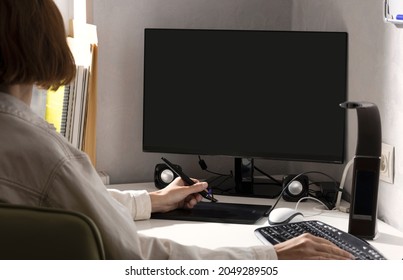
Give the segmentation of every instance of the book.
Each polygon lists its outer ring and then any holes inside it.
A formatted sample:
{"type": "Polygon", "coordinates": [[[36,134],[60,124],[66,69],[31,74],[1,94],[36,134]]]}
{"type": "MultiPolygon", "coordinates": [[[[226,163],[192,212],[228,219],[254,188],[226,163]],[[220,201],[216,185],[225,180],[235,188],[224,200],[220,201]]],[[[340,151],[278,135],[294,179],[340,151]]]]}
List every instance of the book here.
{"type": "Polygon", "coordinates": [[[88,73],[88,68],[83,66],[77,66],[77,70],[76,77],[72,85],[73,90],[70,92],[71,96],[71,100],[68,101],[71,102],[71,106],[69,114],[69,118],[68,127],[66,124],[66,130],[68,130],[67,138],[76,148],[81,149],[82,147],[82,138],[84,127],[83,129],[84,120],[86,112],[86,103],[89,74],[88,73]]]}
{"type": "Polygon", "coordinates": [[[68,44],[73,54],[77,66],[75,79],[65,89],[69,92],[65,96],[64,102],[67,108],[63,113],[62,117],[63,123],[61,130],[67,139],[73,146],[86,152],[94,165],[96,160],[96,115],[97,89],[96,85],[97,49],[97,41],[96,26],[72,20],[71,23],[72,31],[70,35],[67,39],[68,44]]]}
{"type": "Polygon", "coordinates": [[[89,69],[90,73],[88,85],[86,113],[84,127],[83,143],[82,150],[87,153],[90,159],[95,167],[96,161],[96,124],[97,102],[97,48],[97,44],[92,44],[91,47],[92,61],[89,69]]]}
{"type": "Polygon", "coordinates": [[[64,86],[63,103],[61,117],[60,133],[64,136],[66,135],[67,118],[68,116],[69,103],[70,89],[70,85],[66,85],[64,86]]]}
{"type": "Polygon", "coordinates": [[[64,104],[65,95],[66,91],[64,86],[60,86],[56,91],[54,90],[48,90],[47,93],[46,104],[45,119],[48,123],[53,124],[57,132],[61,132],[61,127],[66,125],[64,123],[62,124],[63,120],[62,119],[63,111],[67,110],[67,108],[65,108],[65,102],[64,104]]]}

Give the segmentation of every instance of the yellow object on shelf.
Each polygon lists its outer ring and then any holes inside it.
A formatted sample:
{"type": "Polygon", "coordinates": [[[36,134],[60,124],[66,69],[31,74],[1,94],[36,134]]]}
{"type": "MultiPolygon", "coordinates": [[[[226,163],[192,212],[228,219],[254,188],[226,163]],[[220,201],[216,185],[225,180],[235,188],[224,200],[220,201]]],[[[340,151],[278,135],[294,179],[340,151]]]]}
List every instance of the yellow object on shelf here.
{"type": "Polygon", "coordinates": [[[62,119],[64,100],[64,95],[65,87],[61,85],[56,91],[52,90],[48,90],[47,93],[46,104],[46,108],[45,119],[48,123],[53,124],[56,129],[56,131],[60,132],[61,131],[62,119]]]}

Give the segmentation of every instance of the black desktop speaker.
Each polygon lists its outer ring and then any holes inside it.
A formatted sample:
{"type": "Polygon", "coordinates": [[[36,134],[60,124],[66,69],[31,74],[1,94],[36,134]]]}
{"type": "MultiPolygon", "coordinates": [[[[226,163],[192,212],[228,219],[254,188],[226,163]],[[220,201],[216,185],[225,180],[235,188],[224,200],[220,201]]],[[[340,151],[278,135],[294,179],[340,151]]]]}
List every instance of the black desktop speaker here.
{"type": "Polygon", "coordinates": [[[355,156],[354,161],[350,208],[348,232],[358,237],[366,239],[373,239],[376,235],[377,207],[379,180],[380,164],[382,144],[381,123],[379,111],[376,105],[368,102],[346,102],[339,105],[347,109],[356,109],[358,120],[358,136],[355,156]]]}
{"type": "Polygon", "coordinates": [[[288,187],[283,191],[283,195],[282,195],[284,200],[292,202],[296,202],[303,197],[307,197],[309,193],[309,180],[307,176],[303,175],[299,176],[294,180],[293,180],[296,176],[297,175],[288,175],[283,178],[283,188],[288,187]],[[294,181],[290,182],[292,180],[294,181]]]}
{"type": "MultiPolygon", "coordinates": [[[[160,163],[155,166],[154,179],[155,186],[160,189],[164,188],[172,182],[178,175],[171,170],[165,163],[160,163]]],[[[175,165],[177,168],[181,170],[181,166],[175,165]]]]}

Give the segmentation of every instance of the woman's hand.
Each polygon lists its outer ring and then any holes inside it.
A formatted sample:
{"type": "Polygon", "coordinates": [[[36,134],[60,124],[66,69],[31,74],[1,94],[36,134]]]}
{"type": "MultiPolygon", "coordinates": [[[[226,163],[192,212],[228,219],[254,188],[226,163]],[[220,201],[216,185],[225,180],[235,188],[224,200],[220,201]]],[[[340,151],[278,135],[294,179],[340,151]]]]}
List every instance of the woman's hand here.
{"type": "Polygon", "coordinates": [[[281,243],[274,245],[274,247],[277,253],[278,259],[293,260],[308,260],[306,259],[315,260],[350,260],[355,258],[351,254],[341,249],[334,244],[327,240],[306,233],[299,236],[281,243]]]}
{"type": "Polygon", "coordinates": [[[163,189],[150,193],[151,202],[152,206],[152,212],[165,212],[179,208],[193,208],[196,204],[202,200],[202,196],[198,193],[200,192],[208,187],[208,184],[205,182],[200,182],[194,178],[195,184],[191,186],[186,186],[182,179],[178,177],[176,179],[163,189]]]}

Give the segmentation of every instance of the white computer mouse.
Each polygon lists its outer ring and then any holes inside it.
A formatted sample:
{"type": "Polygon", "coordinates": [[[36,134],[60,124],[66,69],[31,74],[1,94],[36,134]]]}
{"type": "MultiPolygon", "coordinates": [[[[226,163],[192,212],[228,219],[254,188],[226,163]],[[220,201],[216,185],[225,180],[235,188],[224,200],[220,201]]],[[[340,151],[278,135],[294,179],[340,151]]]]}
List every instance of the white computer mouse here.
{"type": "Polygon", "coordinates": [[[303,214],[300,212],[296,210],[289,208],[274,208],[270,213],[268,219],[269,224],[272,225],[287,224],[285,223],[298,222],[303,221],[303,214]]]}

